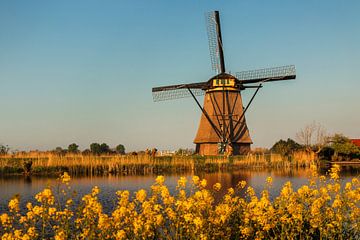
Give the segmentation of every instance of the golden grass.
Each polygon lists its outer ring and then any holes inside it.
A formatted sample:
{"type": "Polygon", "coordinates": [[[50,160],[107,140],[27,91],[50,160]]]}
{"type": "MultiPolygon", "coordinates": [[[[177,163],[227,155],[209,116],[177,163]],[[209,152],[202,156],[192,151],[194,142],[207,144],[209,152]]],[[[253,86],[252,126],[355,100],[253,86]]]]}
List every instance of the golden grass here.
{"type": "Polygon", "coordinates": [[[256,168],[265,167],[269,168],[300,167],[304,167],[308,166],[315,161],[315,157],[304,152],[295,153],[293,156],[285,157],[278,154],[250,154],[242,156],[235,156],[231,157],[217,156],[206,157],[198,156],[175,156],[153,157],[146,155],[99,155],[69,154],[61,155],[48,152],[33,152],[29,153],[20,153],[12,155],[6,155],[0,156],[0,169],[17,168],[19,173],[24,161],[32,161],[32,172],[60,172],[65,170],[72,174],[105,174],[109,173],[124,174],[142,174],[157,173],[165,171],[175,171],[175,172],[204,170],[207,171],[240,168],[256,168]]]}

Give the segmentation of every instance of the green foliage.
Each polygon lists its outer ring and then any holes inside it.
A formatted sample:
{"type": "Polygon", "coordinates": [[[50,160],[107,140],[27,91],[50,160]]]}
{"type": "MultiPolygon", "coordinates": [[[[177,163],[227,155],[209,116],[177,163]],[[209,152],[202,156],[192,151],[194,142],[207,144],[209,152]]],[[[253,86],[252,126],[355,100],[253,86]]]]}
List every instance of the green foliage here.
{"type": "Polygon", "coordinates": [[[329,146],[324,146],[326,147],[322,148],[318,155],[320,159],[331,160],[331,159],[335,152],[333,148],[329,146]]]}
{"type": "Polygon", "coordinates": [[[79,151],[78,147],[80,147],[75,143],[73,143],[69,145],[68,148],[68,152],[71,153],[78,153],[79,151]]]}
{"type": "Polygon", "coordinates": [[[109,147],[106,143],[98,144],[100,143],[93,143],[90,145],[90,149],[91,153],[98,155],[107,153],[111,153],[112,152],[109,147]]]}
{"type": "Polygon", "coordinates": [[[194,150],[192,149],[187,149],[179,148],[175,153],[175,155],[188,156],[194,154],[194,150]]]}
{"type": "Polygon", "coordinates": [[[336,134],[329,138],[329,140],[328,145],[323,148],[318,156],[322,159],[331,160],[336,161],[349,160],[357,158],[360,158],[360,148],[351,142],[351,140],[342,134],[336,134]]]}
{"type": "Polygon", "coordinates": [[[97,155],[101,154],[101,145],[98,143],[93,143],[91,144],[90,145],[90,150],[93,154],[97,154],[97,155]]]}
{"type": "Polygon", "coordinates": [[[31,159],[29,160],[25,160],[23,163],[23,165],[24,173],[27,175],[31,173],[32,165],[33,163],[31,159]]]}
{"type": "Polygon", "coordinates": [[[9,152],[10,148],[6,145],[4,145],[0,144],[0,155],[5,155],[9,152]]]}
{"type": "Polygon", "coordinates": [[[101,153],[110,153],[111,152],[110,148],[106,143],[102,143],[100,146],[101,153]]]}
{"type": "Polygon", "coordinates": [[[336,154],[341,155],[348,155],[346,156],[355,155],[359,155],[360,153],[360,148],[353,144],[348,138],[341,134],[335,134],[331,139],[331,148],[333,148],[336,154]]]}
{"type": "Polygon", "coordinates": [[[90,149],[86,149],[81,153],[85,155],[90,155],[92,153],[90,149]]]}
{"type": "Polygon", "coordinates": [[[116,146],[115,151],[119,154],[125,154],[125,149],[124,145],[120,144],[116,146]]]}
{"type": "Polygon", "coordinates": [[[282,139],[275,143],[271,149],[270,150],[275,153],[282,154],[280,155],[288,156],[294,152],[303,148],[300,144],[289,138],[288,137],[287,141],[283,140],[282,139]]]}
{"type": "Polygon", "coordinates": [[[66,154],[67,150],[62,148],[63,147],[56,147],[52,152],[56,154],[62,155],[66,154]]]}

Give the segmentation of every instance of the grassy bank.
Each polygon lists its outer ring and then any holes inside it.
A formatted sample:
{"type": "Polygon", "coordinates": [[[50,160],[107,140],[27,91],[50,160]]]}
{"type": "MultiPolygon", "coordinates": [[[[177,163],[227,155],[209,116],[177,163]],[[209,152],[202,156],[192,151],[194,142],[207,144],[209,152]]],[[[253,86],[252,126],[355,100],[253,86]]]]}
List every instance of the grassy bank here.
{"type": "Polygon", "coordinates": [[[214,195],[222,188],[221,184],[217,183],[207,189],[207,180],[194,176],[189,184],[186,178],[182,177],[178,180],[177,191],[172,195],[164,182],[164,176],[158,176],[149,192],[142,189],[132,194],[126,190],[116,192],[117,198],[116,208],[109,214],[103,213],[103,207],[99,201],[98,196],[101,189],[95,186],[91,192],[82,197],[81,203],[76,203],[72,198],[69,175],[65,173],[61,178],[62,183],[56,186],[46,188],[35,196],[37,203],[26,203],[26,212],[20,212],[20,201],[18,195],[8,202],[8,211],[0,214],[0,238],[5,239],[54,239],[58,240],[73,239],[359,239],[360,233],[360,184],[359,179],[355,178],[344,184],[340,184],[339,176],[340,166],[334,166],[327,176],[318,176],[316,166],[310,167],[312,173],[308,183],[295,191],[290,182],[285,183],[280,192],[272,201],[269,196],[272,180],[269,176],[264,183],[264,189],[260,196],[256,195],[254,189],[244,181],[239,182],[236,187],[227,189],[226,193],[220,201],[215,201],[214,195]],[[241,197],[240,192],[246,191],[246,197],[241,197]],[[190,193],[184,190],[188,187],[192,189],[190,193]]]}
{"type": "Polygon", "coordinates": [[[279,168],[302,167],[307,167],[314,162],[314,157],[304,152],[299,152],[291,156],[285,157],[278,154],[250,154],[242,156],[234,156],[230,157],[218,156],[213,156],[209,157],[193,155],[194,156],[171,156],[151,157],[147,155],[100,155],[102,156],[75,154],[60,155],[49,153],[35,153],[0,156],[0,174],[55,174],[66,171],[73,175],[89,175],[120,174],[124,175],[133,174],[159,174],[168,172],[203,171],[207,171],[232,170],[244,168],[279,168]],[[31,167],[25,167],[30,163],[31,167]]]}

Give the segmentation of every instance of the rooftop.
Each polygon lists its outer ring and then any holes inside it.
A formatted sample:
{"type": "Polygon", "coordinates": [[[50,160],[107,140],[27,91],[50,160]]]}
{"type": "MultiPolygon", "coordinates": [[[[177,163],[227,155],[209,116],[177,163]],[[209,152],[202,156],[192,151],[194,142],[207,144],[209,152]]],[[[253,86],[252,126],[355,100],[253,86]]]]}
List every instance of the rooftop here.
{"type": "Polygon", "coordinates": [[[357,146],[360,147],[360,139],[350,139],[351,142],[357,146]]]}

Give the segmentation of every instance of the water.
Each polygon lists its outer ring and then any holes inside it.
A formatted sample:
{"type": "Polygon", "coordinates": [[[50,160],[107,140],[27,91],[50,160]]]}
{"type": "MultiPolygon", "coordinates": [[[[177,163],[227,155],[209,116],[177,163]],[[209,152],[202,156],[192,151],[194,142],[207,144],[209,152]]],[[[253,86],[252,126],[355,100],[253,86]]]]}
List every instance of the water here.
{"type": "MultiPolygon", "coordinates": [[[[239,181],[245,180],[248,184],[254,188],[258,195],[265,187],[266,178],[270,176],[273,178],[273,184],[270,193],[271,199],[279,194],[281,188],[286,182],[291,181],[294,189],[298,189],[302,185],[307,184],[310,173],[310,169],[291,169],[283,170],[277,169],[275,170],[245,170],[228,172],[206,173],[196,174],[201,178],[205,178],[208,183],[208,188],[211,188],[213,184],[220,182],[223,188],[216,198],[220,198],[227,188],[235,187],[239,181]]],[[[113,210],[116,203],[116,196],[115,192],[118,190],[128,190],[132,193],[142,188],[148,190],[155,180],[156,175],[138,176],[110,176],[73,177],[70,184],[72,191],[77,191],[77,201],[80,201],[81,197],[86,194],[91,192],[92,187],[97,186],[101,189],[99,196],[100,201],[104,207],[104,211],[108,213],[113,210]]],[[[34,176],[30,177],[16,176],[10,176],[6,177],[0,177],[0,213],[6,211],[8,202],[14,195],[20,194],[21,198],[21,208],[24,209],[26,202],[36,202],[34,196],[41,191],[47,186],[55,187],[59,182],[55,177],[42,177],[34,176]]],[[[341,174],[341,178],[343,182],[349,181],[354,177],[360,177],[360,166],[348,166],[342,167],[341,174]]],[[[194,173],[187,173],[185,174],[175,174],[165,175],[166,180],[165,183],[173,194],[176,190],[177,180],[183,175],[190,181],[194,173]]],[[[321,169],[319,174],[325,174],[328,169],[321,169]]]]}

